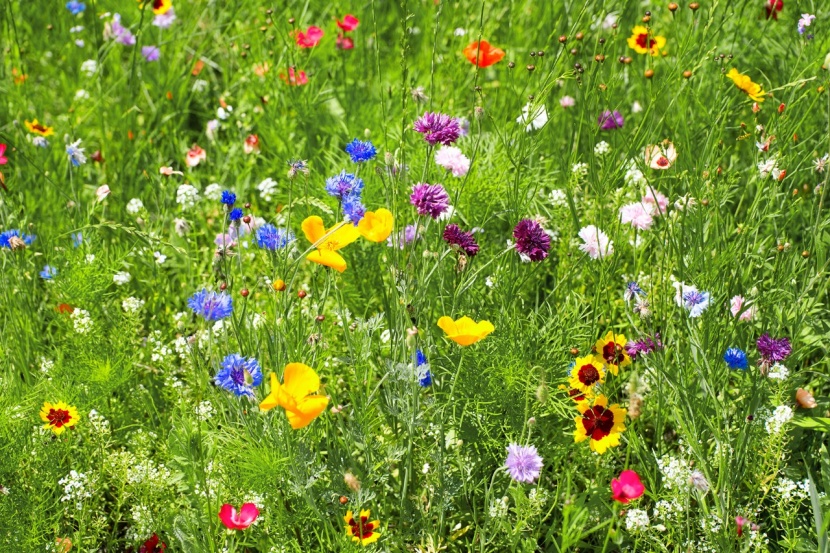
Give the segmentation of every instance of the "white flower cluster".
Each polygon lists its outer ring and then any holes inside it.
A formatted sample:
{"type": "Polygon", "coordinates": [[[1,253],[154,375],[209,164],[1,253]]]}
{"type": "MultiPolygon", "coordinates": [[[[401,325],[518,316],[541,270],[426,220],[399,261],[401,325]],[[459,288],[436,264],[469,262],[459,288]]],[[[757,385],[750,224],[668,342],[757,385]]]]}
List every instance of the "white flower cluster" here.
{"type": "Polygon", "coordinates": [[[87,416],[90,426],[97,432],[101,434],[110,434],[110,422],[94,409],[91,409],[87,416]]]}
{"type": "Polygon", "coordinates": [[[594,150],[595,155],[602,156],[608,154],[611,150],[611,146],[605,141],[601,141],[595,145],[594,150]]]}
{"type": "Polygon", "coordinates": [[[151,347],[151,360],[157,363],[166,360],[172,353],[170,347],[161,340],[161,330],[156,330],[147,337],[147,345],[151,347]]]}
{"type": "Polygon", "coordinates": [[[628,165],[628,166],[624,175],[624,182],[629,186],[633,187],[645,184],[646,181],[644,176],[633,160],[631,160],[628,165]]]}
{"type": "Polygon", "coordinates": [[[566,205],[566,195],[564,191],[560,189],[555,189],[550,192],[548,197],[549,201],[553,207],[561,207],[566,205]]]}
{"type": "Polygon", "coordinates": [[[789,369],[785,366],[779,363],[776,363],[769,368],[767,375],[769,378],[782,381],[787,379],[789,375],[789,369]]]}
{"type": "Polygon", "coordinates": [[[688,485],[691,476],[691,472],[686,463],[677,458],[666,455],[656,461],[663,476],[663,484],[666,489],[682,489],[688,485]]]}
{"type": "Polygon", "coordinates": [[[152,459],[143,459],[134,464],[127,473],[127,482],[132,485],[148,484],[154,487],[162,488],[167,485],[171,477],[171,472],[162,464],[157,465],[152,459]]]}
{"type": "Polygon", "coordinates": [[[128,272],[123,271],[113,274],[113,281],[116,285],[121,286],[126,284],[130,282],[131,278],[131,274],[128,272]]]}
{"type": "Polygon", "coordinates": [[[785,477],[781,477],[778,482],[775,489],[781,496],[784,501],[805,500],[809,497],[809,481],[806,479],[800,482],[796,482],[785,477]]]}
{"type": "Polygon", "coordinates": [[[122,301],[122,307],[125,312],[130,313],[136,313],[144,306],[145,302],[144,300],[133,297],[128,297],[122,301]]]}
{"type": "Polygon", "coordinates": [[[588,175],[589,169],[589,164],[582,162],[578,162],[572,166],[572,173],[580,177],[584,177],[588,175]]]}
{"type": "Polygon", "coordinates": [[[213,406],[210,401],[206,400],[200,403],[196,406],[195,411],[198,418],[203,421],[207,421],[214,415],[215,411],[213,406]]]}
{"type": "Polygon", "coordinates": [[[86,334],[91,330],[93,323],[89,313],[87,310],[79,309],[75,309],[70,316],[73,322],[74,331],[80,334],[86,334]]]}
{"type": "Polygon", "coordinates": [[[83,509],[83,500],[93,497],[89,484],[89,480],[86,474],[71,470],[67,476],[59,480],[58,484],[63,487],[64,494],[61,498],[61,502],[74,502],[77,510],[83,509]]]}
{"type": "Polygon", "coordinates": [[[143,202],[138,198],[133,198],[126,204],[126,211],[131,214],[134,215],[138,214],[144,207],[143,202]]]}
{"type": "Polygon", "coordinates": [[[129,541],[138,542],[144,540],[156,531],[154,517],[149,507],[139,504],[131,507],[131,517],[133,522],[132,526],[128,528],[126,537],[129,541]]]}
{"type": "Polygon", "coordinates": [[[204,197],[209,200],[217,202],[221,200],[223,188],[220,184],[216,183],[212,183],[207,186],[204,191],[204,197]]]}
{"type": "Polygon", "coordinates": [[[655,519],[659,519],[665,522],[672,522],[677,519],[683,513],[684,509],[682,505],[675,499],[670,500],[659,500],[655,505],[653,509],[653,515],[655,519]]]}
{"type": "Polygon", "coordinates": [[[178,187],[176,197],[176,202],[181,205],[183,210],[189,209],[195,205],[199,199],[199,191],[194,186],[187,184],[183,184],[178,187]]]}
{"type": "Polygon", "coordinates": [[[257,185],[257,189],[260,193],[261,198],[265,201],[268,202],[272,201],[273,197],[277,191],[277,182],[271,177],[267,178],[257,185]]]}
{"type": "Polygon", "coordinates": [[[54,366],[54,361],[41,356],[40,361],[40,369],[43,374],[48,373],[54,366]]]}
{"type": "Polygon", "coordinates": [[[629,509],[626,514],[625,523],[627,531],[634,532],[643,530],[648,527],[650,522],[647,511],[640,509],[629,509]]]}
{"type": "Polygon", "coordinates": [[[774,410],[770,416],[766,419],[765,428],[769,434],[777,434],[781,432],[788,421],[789,422],[793,417],[793,411],[789,406],[783,405],[779,405],[774,410]]]}
{"type": "Polygon", "coordinates": [[[503,518],[507,516],[508,512],[509,501],[506,496],[500,499],[496,499],[492,501],[489,507],[489,516],[494,519],[499,518],[503,518]]]}

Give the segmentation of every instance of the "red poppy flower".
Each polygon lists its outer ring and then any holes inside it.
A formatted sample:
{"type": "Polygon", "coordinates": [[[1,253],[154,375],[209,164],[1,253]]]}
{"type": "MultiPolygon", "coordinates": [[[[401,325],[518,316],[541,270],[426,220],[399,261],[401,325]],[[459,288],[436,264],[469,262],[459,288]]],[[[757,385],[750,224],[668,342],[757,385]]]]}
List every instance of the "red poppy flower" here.
{"type": "Polygon", "coordinates": [[[228,529],[235,530],[244,530],[250,526],[255,521],[259,514],[259,510],[254,503],[245,503],[238,512],[231,504],[223,504],[218,515],[221,521],[228,529]]]}
{"type": "Polygon", "coordinates": [[[74,312],[74,308],[70,305],[65,303],[61,303],[56,306],[56,310],[58,313],[65,314],[70,314],[74,312]]]}
{"type": "Polygon", "coordinates": [[[767,0],[765,7],[767,18],[772,18],[776,20],[778,19],[778,12],[782,11],[784,6],[783,0],[767,0]]]}
{"type": "Polygon", "coordinates": [[[483,68],[488,67],[502,60],[505,54],[504,50],[491,46],[487,41],[483,40],[480,42],[473,42],[464,49],[464,55],[473,64],[483,68]]]}
{"type": "Polygon", "coordinates": [[[139,553],[164,553],[166,549],[166,544],[160,540],[157,534],[154,533],[139,549],[139,553]]]}
{"type": "Polygon", "coordinates": [[[308,83],[308,79],[304,71],[295,71],[294,67],[289,67],[287,75],[283,73],[280,74],[280,78],[290,86],[297,86],[304,85],[308,83]]]}
{"type": "Polygon", "coordinates": [[[8,160],[4,155],[7,148],[7,144],[0,144],[0,165],[5,165],[8,161],[8,160]]]}
{"type": "Polygon", "coordinates": [[[645,490],[645,488],[636,472],[632,470],[623,470],[618,479],[611,479],[612,498],[616,501],[626,504],[633,500],[642,496],[645,490]]]}
{"type": "Polygon", "coordinates": [[[336,21],[338,27],[344,31],[348,32],[352,31],[357,28],[359,24],[359,20],[351,14],[346,14],[341,22],[338,18],[336,21]]]}
{"type": "Polygon", "coordinates": [[[354,48],[354,43],[352,38],[340,35],[336,39],[336,48],[344,50],[350,50],[354,48]]]}
{"type": "Polygon", "coordinates": [[[324,32],[321,28],[314,26],[310,26],[307,31],[295,31],[295,37],[296,43],[302,48],[312,48],[318,45],[324,34],[324,32]]]}

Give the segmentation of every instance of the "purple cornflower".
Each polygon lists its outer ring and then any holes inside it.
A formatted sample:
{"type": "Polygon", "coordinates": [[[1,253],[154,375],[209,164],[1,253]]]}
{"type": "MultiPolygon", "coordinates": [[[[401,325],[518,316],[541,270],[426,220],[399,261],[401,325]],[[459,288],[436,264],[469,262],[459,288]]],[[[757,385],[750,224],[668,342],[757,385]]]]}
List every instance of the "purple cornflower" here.
{"type": "Polygon", "coordinates": [[[419,215],[428,215],[434,219],[436,219],[448,209],[450,198],[443,186],[439,184],[434,185],[423,183],[419,183],[414,186],[410,199],[410,203],[417,208],[419,215]]]}
{"type": "Polygon", "coordinates": [[[346,173],[344,169],[340,174],[334,176],[327,179],[325,186],[327,193],[342,202],[346,200],[349,196],[359,196],[363,190],[364,182],[358,177],[350,173],[346,173]]]}
{"type": "Polygon", "coordinates": [[[425,140],[432,146],[439,143],[445,145],[450,145],[458,139],[461,133],[461,129],[459,125],[458,120],[448,115],[430,112],[425,112],[414,124],[414,130],[423,135],[425,140]]]}
{"type": "Polygon", "coordinates": [[[374,158],[377,153],[376,149],[370,141],[361,141],[356,138],[353,141],[346,145],[345,149],[346,153],[350,155],[352,162],[359,163],[368,161],[374,158]]]}
{"type": "Polygon", "coordinates": [[[388,247],[397,247],[400,249],[404,249],[405,245],[414,241],[417,237],[417,226],[413,224],[414,225],[408,225],[401,231],[392,234],[388,237],[387,242],[388,247]]]}
{"type": "Polygon", "coordinates": [[[157,27],[164,29],[169,28],[175,20],[176,18],[175,12],[172,6],[168,11],[163,14],[157,14],[154,18],[152,24],[157,27]]]}
{"type": "Polygon", "coordinates": [[[472,233],[461,230],[459,226],[455,224],[450,224],[445,227],[443,234],[443,239],[451,245],[455,246],[462,250],[466,255],[471,257],[476,255],[479,251],[479,247],[474,238],[472,233]]]}
{"type": "Polygon", "coordinates": [[[216,321],[230,316],[233,310],[232,299],[228,293],[209,291],[203,288],[188,299],[188,306],[198,315],[209,321],[216,321]]]}
{"type": "Polygon", "coordinates": [[[366,210],[364,205],[362,204],[360,195],[355,194],[345,198],[342,205],[342,210],[345,218],[356,226],[363,219],[366,210]]]}
{"type": "Polygon", "coordinates": [[[508,454],[504,465],[513,480],[522,483],[533,483],[539,478],[543,465],[543,460],[539,455],[537,450],[533,445],[525,446],[521,446],[512,442],[506,449],[508,454]]]}
{"type": "Polygon", "coordinates": [[[602,130],[612,130],[622,128],[624,123],[624,119],[621,113],[616,110],[612,111],[606,110],[598,117],[598,124],[602,130]]]}
{"type": "Polygon", "coordinates": [[[638,296],[645,295],[645,293],[641,288],[637,282],[633,281],[627,283],[626,289],[624,293],[624,298],[626,302],[631,301],[634,297],[638,296]]]}
{"type": "Polygon", "coordinates": [[[710,303],[710,294],[707,292],[702,292],[692,288],[684,293],[682,297],[684,306],[689,312],[689,316],[692,318],[697,318],[707,309],[710,303]]]}
{"type": "Polygon", "coordinates": [[[550,238],[538,222],[531,219],[522,219],[515,227],[513,231],[513,236],[515,240],[515,248],[520,255],[525,256],[532,261],[542,261],[548,256],[548,252],[550,248],[550,238]]]}
{"type": "Polygon", "coordinates": [[[254,396],[253,387],[260,385],[263,377],[260,366],[255,358],[245,358],[238,354],[231,354],[225,357],[221,365],[222,369],[216,374],[215,384],[233,393],[238,397],[245,396],[253,398],[254,396]]]}
{"type": "Polygon", "coordinates": [[[160,56],[160,51],[158,47],[151,45],[143,46],[141,50],[142,55],[147,62],[154,62],[159,60],[160,56]]]}
{"type": "Polygon", "coordinates": [[[267,223],[256,229],[256,239],[258,247],[273,251],[284,248],[295,239],[294,233],[267,223]]]}
{"type": "Polygon", "coordinates": [[[655,351],[663,348],[659,333],[656,333],[653,339],[647,336],[636,341],[628,342],[625,346],[626,352],[633,360],[639,355],[647,355],[655,351]]]}
{"type": "Polygon", "coordinates": [[[783,361],[791,354],[792,349],[791,344],[789,339],[785,337],[780,339],[772,338],[767,332],[757,339],[757,348],[762,357],[762,362],[773,363],[783,361]]]}
{"type": "Polygon", "coordinates": [[[135,45],[136,39],[129,29],[125,27],[121,24],[121,15],[116,13],[113,17],[112,21],[105,27],[105,39],[112,38],[119,43],[127,46],[131,46],[135,45]]]}

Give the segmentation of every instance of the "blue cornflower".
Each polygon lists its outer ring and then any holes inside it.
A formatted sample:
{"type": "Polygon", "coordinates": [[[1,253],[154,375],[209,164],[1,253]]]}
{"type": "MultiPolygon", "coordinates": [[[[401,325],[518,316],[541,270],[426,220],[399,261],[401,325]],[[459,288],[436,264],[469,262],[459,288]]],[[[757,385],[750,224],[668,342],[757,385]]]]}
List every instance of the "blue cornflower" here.
{"type": "Polygon", "coordinates": [[[309,169],[306,160],[290,160],[288,163],[290,167],[288,173],[288,177],[291,179],[295,178],[298,173],[309,174],[309,169]]]}
{"type": "Polygon", "coordinates": [[[256,229],[256,237],[257,245],[261,248],[273,251],[284,248],[295,239],[294,233],[270,224],[265,224],[256,229]]]}
{"type": "Polygon", "coordinates": [[[71,237],[73,245],[73,247],[78,248],[83,242],[83,235],[80,231],[76,233],[71,233],[71,237]]]}
{"type": "Polygon", "coordinates": [[[432,377],[430,367],[424,354],[419,348],[416,352],[416,371],[418,382],[421,387],[427,387],[432,385],[432,377]]]}
{"type": "Polygon", "coordinates": [[[625,301],[631,301],[635,296],[645,295],[645,292],[641,288],[637,282],[632,281],[627,283],[626,289],[624,293],[624,297],[625,301]]]}
{"type": "Polygon", "coordinates": [[[22,241],[24,245],[30,245],[36,237],[32,235],[22,234],[18,229],[13,229],[0,233],[0,248],[15,249],[14,241],[22,241]]]}
{"type": "Polygon", "coordinates": [[[740,349],[735,347],[732,347],[727,349],[723,356],[724,361],[726,362],[730,369],[738,369],[745,370],[748,366],[748,361],[745,352],[740,349]]]}
{"type": "Polygon", "coordinates": [[[233,310],[232,299],[229,294],[222,292],[219,293],[202,289],[188,299],[188,306],[198,315],[209,321],[216,321],[230,316],[233,310]]]}
{"type": "Polygon", "coordinates": [[[684,293],[682,297],[684,306],[689,312],[689,316],[692,318],[697,318],[708,308],[710,301],[710,294],[707,292],[702,292],[692,288],[684,293]]]}
{"type": "Polygon", "coordinates": [[[374,158],[377,154],[376,148],[374,146],[370,141],[361,141],[356,138],[353,141],[346,145],[345,150],[351,157],[352,162],[357,163],[369,161],[374,158]]]}
{"type": "Polygon", "coordinates": [[[357,226],[360,221],[364,216],[366,211],[365,207],[362,203],[359,195],[353,195],[345,198],[342,205],[343,214],[348,221],[352,222],[354,226],[357,226]]]}
{"type": "Polygon", "coordinates": [[[254,396],[253,388],[261,384],[263,377],[260,366],[255,358],[245,358],[238,354],[231,354],[225,357],[221,365],[222,369],[216,374],[215,383],[226,390],[234,393],[238,397],[245,396],[253,398],[254,396]]]}
{"type": "Polygon", "coordinates": [[[236,195],[232,192],[226,190],[222,192],[221,203],[229,206],[233,206],[236,201],[236,195]]]}
{"type": "Polygon", "coordinates": [[[234,209],[230,211],[229,216],[230,221],[236,221],[241,220],[244,214],[243,210],[240,208],[234,208],[234,209]]]}
{"type": "Polygon", "coordinates": [[[82,140],[78,140],[73,143],[66,145],[66,153],[69,159],[73,166],[77,167],[86,163],[87,159],[84,153],[84,148],[79,148],[81,141],[82,140]]]}
{"type": "Polygon", "coordinates": [[[85,3],[74,0],[71,0],[66,3],[66,8],[74,15],[82,13],[85,9],[85,3]]]}
{"type": "Polygon", "coordinates": [[[339,174],[327,179],[325,187],[328,194],[336,198],[342,202],[351,196],[360,196],[364,186],[363,180],[353,174],[344,171],[339,174]]]}
{"type": "Polygon", "coordinates": [[[46,280],[50,280],[54,278],[58,273],[57,269],[49,265],[45,265],[43,269],[39,274],[40,277],[46,280]]]}

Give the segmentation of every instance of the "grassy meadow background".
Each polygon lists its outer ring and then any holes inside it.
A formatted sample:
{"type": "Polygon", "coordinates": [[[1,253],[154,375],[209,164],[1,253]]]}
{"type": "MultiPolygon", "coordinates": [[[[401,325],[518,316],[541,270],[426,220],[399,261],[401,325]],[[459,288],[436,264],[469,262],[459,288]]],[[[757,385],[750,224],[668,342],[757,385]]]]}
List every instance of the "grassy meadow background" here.
{"type": "Polygon", "coordinates": [[[828,264],[830,233],[826,188],[830,127],[828,7],[821,2],[748,0],[690,2],[461,0],[226,2],[173,0],[175,19],[166,29],[154,24],[153,5],[127,0],[89,0],[77,15],[60,2],[5,0],[0,6],[0,164],[0,229],[37,237],[28,244],[0,237],[0,546],[2,552],[348,552],[774,551],[827,553],[830,515],[828,264]],[[652,346],[589,391],[627,410],[618,445],[601,454],[574,438],[582,408],[570,393],[570,368],[608,335],[652,346]],[[316,214],[328,230],[344,219],[339,201],[326,193],[326,179],[345,171],[363,178],[366,210],[389,209],[395,220],[389,243],[360,239],[338,251],[349,265],[343,273],[308,261],[303,221],[316,214]],[[304,428],[292,429],[283,410],[259,408],[288,363],[303,363],[317,371],[327,408],[304,428]],[[451,115],[469,130],[454,143],[470,160],[469,172],[458,177],[435,164],[435,151],[412,126],[426,111],[451,115]],[[254,231],[223,247],[214,240],[230,228],[221,191],[232,191],[246,217],[291,231],[297,239],[274,252],[258,245],[254,231]],[[258,361],[263,377],[250,398],[237,396],[214,382],[224,358],[235,353],[258,361]],[[528,262],[517,253],[513,229],[523,218],[535,220],[551,239],[546,259],[528,262]],[[417,183],[443,184],[453,209],[440,220],[418,214],[409,197],[417,183]],[[442,316],[489,321],[496,330],[473,345],[460,346],[436,325],[442,316]],[[516,482],[505,466],[509,444],[534,445],[544,465],[532,482],[516,482]],[[234,314],[216,323],[191,311],[187,300],[202,288],[231,295],[234,314]],[[217,515],[225,504],[255,503],[260,516],[246,530],[228,530],[217,515]],[[78,423],[57,435],[38,415],[45,401],[76,407],[78,423]],[[611,482],[627,469],[637,472],[646,492],[628,504],[613,500],[611,482]],[[371,544],[352,540],[344,515],[364,510],[381,523],[371,544]],[[620,208],[666,197],[646,230],[621,221],[620,208]],[[506,52],[498,63],[478,68],[462,51],[481,38],[506,52]],[[441,238],[451,223],[471,232],[481,250],[466,256],[441,238]],[[637,25],[666,40],[655,56],[639,53],[627,43],[637,25]],[[607,234],[614,248],[592,258],[579,231],[591,225],[607,234]],[[791,341],[792,353],[773,365],[757,340],[764,335],[791,341]],[[653,169],[643,153],[669,140],[677,154],[666,169],[653,169]],[[355,164],[343,149],[355,138],[375,144],[376,158],[355,164]],[[755,102],[726,75],[733,67],[765,90],[763,102],[755,102]],[[296,33],[315,25],[325,32],[314,48],[300,48],[296,33]],[[730,368],[723,356],[732,347],[747,354],[746,369],[730,368]],[[132,46],[113,38],[114,14],[136,39],[132,46]],[[697,310],[684,296],[689,285],[709,294],[697,310]],[[80,139],[87,160],[74,165],[66,150],[80,139]],[[26,121],[54,128],[45,146],[26,121]],[[603,130],[605,112],[619,112],[623,124],[603,130]],[[348,13],[360,23],[347,33],[335,24],[348,13]],[[194,144],[205,151],[197,166],[186,163],[194,144]],[[818,16],[800,34],[802,13],[818,16]],[[156,46],[159,59],[148,62],[145,46],[156,46]]]}

